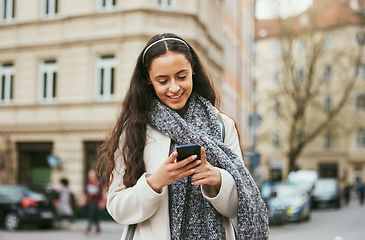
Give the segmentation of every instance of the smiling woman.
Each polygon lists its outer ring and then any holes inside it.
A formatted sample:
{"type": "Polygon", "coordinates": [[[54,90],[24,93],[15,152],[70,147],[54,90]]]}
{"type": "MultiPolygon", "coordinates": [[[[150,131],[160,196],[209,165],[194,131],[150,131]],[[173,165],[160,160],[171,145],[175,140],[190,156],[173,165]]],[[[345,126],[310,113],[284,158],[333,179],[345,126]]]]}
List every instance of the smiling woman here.
{"type": "Polygon", "coordinates": [[[186,104],[192,92],[193,87],[192,74],[193,76],[192,69],[190,62],[186,59],[184,55],[179,53],[173,52],[169,52],[164,55],[153,60],[151,66],[149,73],[149,77],[152,84],[155,90],[157,96],[161,101],[174,110],[178,110],[183,108],[186,104]]]}
{"type": "Polygon", "coordinates": [[[193,48],[184,40],[174,34],[166,33],[152,37],[139,56],[127,93],[122,105],[122,110],[113,129],[102,146],[98,164],[98,170],[104,182],[109,188],[107,208],[111,216],[118,222],[126,226],[121,239],[264,239],[268,239],[268,220],[265,205],[253,179],[244,164],[237,133],[233,120],[221,113],[215,106],[217,98],[212,83],[193,48]],[[195,153],[178,161],[177,145],[197,144],[201,146],[199,154],[195,153]],[[231,222],[232,218],[237,218],[237,237],[231,222]],[[221,137],[224,128],[225,138],[221,137]]]}

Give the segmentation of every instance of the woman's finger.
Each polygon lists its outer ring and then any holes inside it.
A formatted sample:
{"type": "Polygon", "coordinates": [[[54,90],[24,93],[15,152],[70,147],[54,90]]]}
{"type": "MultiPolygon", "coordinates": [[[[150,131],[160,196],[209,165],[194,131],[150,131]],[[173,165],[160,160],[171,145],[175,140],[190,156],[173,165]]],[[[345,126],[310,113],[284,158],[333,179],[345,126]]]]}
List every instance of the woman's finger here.
{"type": "Polygon", "coordinates": [[[186,171],[183,171],[180,175],[179,173],[179,177],[178,175],[179,179],[181,179],[189,176],[195,173],[195,169],[193,168],[190,169],[186,171]]]}
{"type": "Polygon", "coordinates": [[[201,147],[201,159],[203,163],[207,162],[206,157],[205,151],[204,147],[201,147]]]}
{"type": "Polygon", "coordinates": [[[208,185],[209,181],[206,179],[203,179],[199,180],[192,182],[192,185],[196,186],[200,186],[205,184],[208,185]]]}
{"type": "Polygon", "coordinates": [[[193,155],[185,159],[178,162],[175,163],[177,164],[175,164],[177,168],[182,168],[186,166],[195,160],[196,160],[197,156],[198,155],[193,155]]]}
{"type": "Polygon", "coordinates": [[[175,162],[176,159],[178,154],[177,155],[177,151],[175,151],[168,157],[167,162],[171,163],[175,162]]]}

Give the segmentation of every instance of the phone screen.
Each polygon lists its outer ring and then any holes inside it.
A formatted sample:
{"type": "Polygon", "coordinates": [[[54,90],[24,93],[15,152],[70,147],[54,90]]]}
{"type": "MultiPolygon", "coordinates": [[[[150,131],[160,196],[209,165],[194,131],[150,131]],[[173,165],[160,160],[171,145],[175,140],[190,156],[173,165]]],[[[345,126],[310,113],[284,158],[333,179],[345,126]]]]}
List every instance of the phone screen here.
{"type": "Polygon", "coordinates": [[[177,153],[178,151],[177,161],[180,161],[189,157],[193,155],[197,155],[197,159],[200,159],[201,157],[201,156],[200,152],[201,148],[199,144],[188,144],[186,145],[181,145],[177,146],[177,153]]]}

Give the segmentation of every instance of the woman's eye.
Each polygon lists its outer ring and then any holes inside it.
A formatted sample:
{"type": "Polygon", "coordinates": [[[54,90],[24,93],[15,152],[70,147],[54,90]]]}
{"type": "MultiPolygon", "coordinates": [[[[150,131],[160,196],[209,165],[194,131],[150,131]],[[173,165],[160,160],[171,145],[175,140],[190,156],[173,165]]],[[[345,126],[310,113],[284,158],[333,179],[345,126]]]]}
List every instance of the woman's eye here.
{"type": "Polygon", "coordinates": [[[181,80],[185,79],[187,75],[183,75],[185,76],[178,76],[177,78],[181,80]]]}
{"type": "Polygon", "coordinates": [[[160,80],[159,83],[162,84],[166,84],[168,80],[160,80]]]}

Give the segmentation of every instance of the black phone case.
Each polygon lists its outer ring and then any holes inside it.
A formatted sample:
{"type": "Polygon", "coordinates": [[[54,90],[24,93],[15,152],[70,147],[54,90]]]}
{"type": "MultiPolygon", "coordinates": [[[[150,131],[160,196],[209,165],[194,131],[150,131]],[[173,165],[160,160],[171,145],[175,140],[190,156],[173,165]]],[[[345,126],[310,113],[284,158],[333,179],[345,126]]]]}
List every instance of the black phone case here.
{"type": "Polygon", "coordinates": [[[189,144],[185,145],[180,145],[176,147],[178,152],[177,161],[180,161],[185,159],[193,155],[197,155],[197,159],[199,159],[201,158],[200,149],[201,149],[200,145],[196,144],[189,144]]]}

